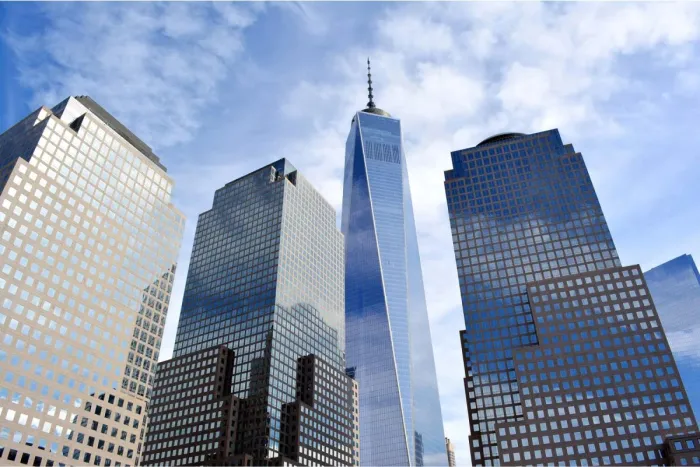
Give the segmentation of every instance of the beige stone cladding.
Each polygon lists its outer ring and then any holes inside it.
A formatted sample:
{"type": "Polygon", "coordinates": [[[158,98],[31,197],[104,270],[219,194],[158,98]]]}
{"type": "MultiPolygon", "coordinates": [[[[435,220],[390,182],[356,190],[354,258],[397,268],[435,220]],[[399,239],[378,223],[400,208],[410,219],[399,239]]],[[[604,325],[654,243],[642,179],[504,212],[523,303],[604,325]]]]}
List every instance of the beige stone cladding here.
{"type": "Polygon", "coordinates": [[[16,463],[31,465],[137,465],[144,435],[147,404],[161,342],[185,218],[171,203],[172,181],[149,148],[88,97],[70,97],[50,110],[44,106],[0,136],[0,189],[0,429],[0,465],[16,463]]]}

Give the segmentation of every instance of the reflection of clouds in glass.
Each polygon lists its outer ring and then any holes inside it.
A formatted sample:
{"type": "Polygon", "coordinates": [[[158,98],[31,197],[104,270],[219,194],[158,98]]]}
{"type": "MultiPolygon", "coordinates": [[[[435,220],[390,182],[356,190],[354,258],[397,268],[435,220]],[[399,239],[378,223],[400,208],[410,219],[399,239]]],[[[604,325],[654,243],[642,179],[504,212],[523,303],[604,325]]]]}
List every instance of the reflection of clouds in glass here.
{"type": "Polygon", "coordinates": [[[695,366],[700,367],[700,325],[699,325],[691,329],[683,331],[667,332],[666,335],[670,346],[677,359],[686,359],[687,361],[695,366]]]}
{"type": "MultiPolygon", "coordinates": [[[[343,295],[335,292],[342,287],[343,266],[342,261],[343,239],[336,226],[335,211],[293,166],[284,160],[244,176],[216,191],[212,209],[200,215],[183,305],[184,312],[201,304],[225,304],[234,309],[256,305],[247,295],[252,288],[270,291],[277,286],[277,302],[289,307],[296,302],[306,302],[320,310],[324,319],[338,330],[342,341],[344,316],[343,295]]],[[[197,319],[208,319],[207,325],[215,325],[221,320],[220,313],[215,310],[203,314],[197,319]]]]}
{"type": "Polygon", "coordinates": [[[691,255],[683,255],[645,272],[645,276],[669,343],[676,357],[687,359],[692,364],[700,367],[700,275],[691,255]]]}
{"type": "MultiPolygon", "coordinates": [[[[346,367],[339,341],[344,337],[343,238],[337,228],[335,211],[288,161],[282,159],[227,184],[216,192],[212,208],[199,216],[174,351],[175,357],[216,345],[226,345],[235,353],[236,359],[232,377],[232,393],[241,398],[256,397],[246,403],[270,416],[270,424],[244,426],[239,438],[242,445],[258,445],[265,438],[265,446],[251,453],[258,459],[274,457],[287,442],[279,433],[282,405],[295,400],[297,358],[311,354],[321,357],[341,375],[346,367]]],[[[347,419],[354,411],[347,408],[347,419]]],[[[342,396],[331,394],[341,400],[342,396]]]]}
{"type": "Polygon", "coordinates": [[[462,345],[471,363],[467,373],[468,397],[472,413],[480,425],[481,436],[472,437],[478,460],[496,456],[488,445],[496,446],[496,433],[484,428],[483,422],[499,419],[512,421],[523,415],[511,352],[518,347],[539,343],[525,293],[527,283],[619,266],[619,259],[582,157],[572,146],[563,144],[557,129],[452,152],[453,169],[446,172],[445,185],[465,318],[465,328],[462,345]],[[491,393],[501,394],[495,401],[489,397],[491,393]]]}
{"type": "MultiPolygon", "coordinates": [[[[426,301],[423,277],[413,205],[406,164],[403,165],[404,188],[404,224],[407,246],[408,310],[410,333],[414,422],[416,431],[421,433],[422,465],[432,466],[437,465],[445,465],[443,415],[441,409],[434,355],[434,349],[426,301]]],[[[418,461],[418,447],[416,447],[416,465],[421,465],[418,461]]]]}
{"type": "Polygon", "coordinates": [[[346,316],[348,365],[355,367],[360,389],[360,430],[363,463],[376,465],[423,464],[422,457],[433,456],[432,465],[446,465],[442,422],[412,206],[398,120],[364,113],[357,113],[347,139],[342,224],[346,245],[346,316]]]}

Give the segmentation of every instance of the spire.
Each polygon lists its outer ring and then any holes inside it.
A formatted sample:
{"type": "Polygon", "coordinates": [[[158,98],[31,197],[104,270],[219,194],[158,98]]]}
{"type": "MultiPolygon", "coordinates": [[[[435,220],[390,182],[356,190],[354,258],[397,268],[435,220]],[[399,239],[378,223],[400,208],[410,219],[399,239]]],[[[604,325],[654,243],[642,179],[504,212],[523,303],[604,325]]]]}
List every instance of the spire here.
{"type": "Polygon", "coordinates": [[[369,101],[367,107],[370,109],[374,109],[376,106],[374,102],[373,101],[373,96],[372,92],[373,90],[372,86],[371,73],[371,68],[369,56],[367,60],[368,77],[368,81],[369,101]]]}
{"type": "MultiPolygon", "coordinates": [[[[373,92],[371,76],[371,71],[370,58],[367,59],[368,81],[369,101],[366,108],[361,111],[367,113],[388,117],[392,117],[389,113],[381,109],[377,108],[373,100],[373,92]]],[[[353,117],[353,122],[355,121],[353,117]]]]}

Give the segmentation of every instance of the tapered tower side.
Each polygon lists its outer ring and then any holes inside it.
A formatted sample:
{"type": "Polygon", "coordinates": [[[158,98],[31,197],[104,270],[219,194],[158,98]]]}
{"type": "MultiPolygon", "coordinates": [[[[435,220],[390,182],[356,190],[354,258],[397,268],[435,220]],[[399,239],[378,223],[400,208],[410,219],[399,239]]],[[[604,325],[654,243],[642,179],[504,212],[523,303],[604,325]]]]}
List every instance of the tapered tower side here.
{"type": "Polygon", "coordinates": [[[685,384],[693,411],[696,416],[700,413],[700,374],[697,370],[700,359],[700,355],[693,350],[697,341],[694,336],[700,331],[700,274],[692,256],[687,254],[673,259],[651,269],[644,274],[650,290],[679,369],[680,373],[685,384]]]}
{"type": "Polygon", "coordinates": [[[346,155],[342,223],[346,246],[346,329],[348,366],[352,368],[359,382],[360,398],[360,431],[362,439],[362,464],[371,465],[446,465],[443,430],[418,248],[400,122],[375,105],[370,70],[368,70],[369,101],[366,109],[354,115],[346,146],[346,155]]]}

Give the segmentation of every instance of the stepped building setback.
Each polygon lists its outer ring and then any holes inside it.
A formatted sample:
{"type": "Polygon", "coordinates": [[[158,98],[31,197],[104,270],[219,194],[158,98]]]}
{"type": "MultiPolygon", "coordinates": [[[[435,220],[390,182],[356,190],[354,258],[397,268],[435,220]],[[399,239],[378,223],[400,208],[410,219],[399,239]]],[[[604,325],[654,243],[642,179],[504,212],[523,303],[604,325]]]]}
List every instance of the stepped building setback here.
{"type": "Polygon", "coordinates": [[[216,191],[212,208],[199,216],[175,344],[174,357],[159,368],[154,401],[153,419],[148,434],[144,464],[153,465],[174,462],[180,465],[359,465],[360,456],[357,382],[347,375],[344,354],[344,301],[343,236],[337,229],[335,211],[287,159],[281,159],[234,181],[216,191]]]}
{"type": "Polygon", "coordinates": [[[466,327],[461,333],[470,428],[470,445],[473,465],[516,465],[549,463],[571,465],[656,465],[667,462],[667,438],[698,433],[698,426],[646,282],[639,266],[622,266],[583,158],[570,144],[563,144],[557,129],[533,134],[509,133],[492,137],[473,147],[451,153],[453,168],[445,172],[445,186],[466,327]]]}

